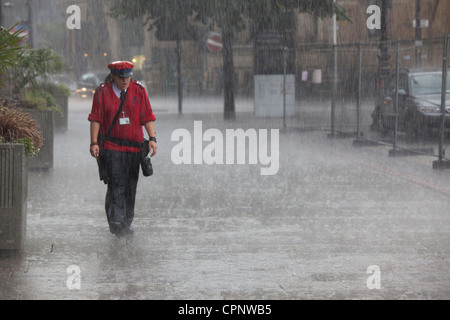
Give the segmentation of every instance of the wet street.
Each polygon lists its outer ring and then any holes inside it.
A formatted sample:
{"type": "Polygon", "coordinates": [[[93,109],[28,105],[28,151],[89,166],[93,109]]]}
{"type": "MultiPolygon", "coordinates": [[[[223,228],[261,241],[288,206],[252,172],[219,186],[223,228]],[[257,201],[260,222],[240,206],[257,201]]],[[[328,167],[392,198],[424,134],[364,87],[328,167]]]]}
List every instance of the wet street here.
{"type": "Polygon", "coordinates": [[[290,129],[279,133],[279,171],[273,175],[261,175],[262,161],[255,164],[173,164],[172,150],[178,144],[170,139],[176,129],[185,129],[194,134],[194,121],[202,121],[203,131],[213,128],[225,133],[227,129],[283,129],[282,119],[253,118],[251,101],[238,101],[236,122],[223,122],[220,100],[185,101],[185,115],[177,116],[176,101],[160,99],[151,100],[157,119],[158,154],[153,158],[154,176],[146,178],[141,175],[139,180],[133,236],[118,239],[109,232],[104,211],[105,185],[99,181],[96,161],[89,154],[89,122],[90,100],[71,99],[68,131],[55,136],[54,168],[46,171],[29,171],[27,237],[23,252],[0,252],[0,299],[164,299],[223,300],[274,299],[450,299],[450,170],[432,170],[432,156],[390,157],[388,145],[355,148],[352,138],[332,139],[325,130],[290,129]]]}

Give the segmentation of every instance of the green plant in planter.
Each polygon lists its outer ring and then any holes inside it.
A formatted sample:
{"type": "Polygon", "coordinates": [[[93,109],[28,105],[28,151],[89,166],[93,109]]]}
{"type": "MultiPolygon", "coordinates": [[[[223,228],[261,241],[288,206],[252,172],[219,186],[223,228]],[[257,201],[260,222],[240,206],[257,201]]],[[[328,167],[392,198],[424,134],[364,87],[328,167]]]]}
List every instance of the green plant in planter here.
{"type": "Polygon", "coordinates": [[[16,109],[5,106],[3,102],[0,102],[0,143],[21,143],[25,145],[25,150],[27,157],[31,158],[31,157],[39,152],[43,142],[43,137],[38,124],[29,114],[16,109]]]}
{"type": "Polygon", "coordinates": [[[70,88],[66,85],[62,83],[58,83],[58,84],[50,82],[44,82],[39,84],[36,88],[47,92],[54,96],[60,96],[69,97],[71,93],[70,88]]]}
{"type": "Polygon", "coordinates": [[[17,56],[22,54],[25,47],[21,45],[24,38],[21,34],[22,30],[18,30],[15,32],[11,32],[17,24],[12,27],[8,29],[0,26],[0,75],[3,75],[0,78],[0,87],[5,80],[4,76],[7,72],[7,68],[13,68],[17,67],[18,63],[17,56]]]}
{"type": "Polygon", "coordinates": [[[62,115],[62,110],[56,106],[54,97],[46,91],[35,89],[31,90],[24,90],[22,93],[22,98],[20,102],[20,107],[27,109],[36,109],[50,111],[55,111],[62,115]]]}
{"type": "Polygon", "coordinates": [[[62,70],[63,64],[60,56],[55,53],[51,48],[40,48],[38,49],[28,49],[23,51],[18,54],[18,58],[17,65],[11,69],[10,76],[10,82],[14,84],[13,94],[20,97],[17,107],[27,109],[35,109],[55,111],[62,115],[62,111],[55,103],[53,96],[46,89],[54,91],[60,88],[53,88],[49,85],[44,87],[39,85],[38,78],[45,79],[48,74],[54,74],[62,70]]]}
{"type": "Polygon", "coordinates": [[[55,74],[59,72],[63,69],[63,63],[61,57],[55,53],[51,48],[40,48],[38,49],[28,49],[21,52],[18,56],[17,66],[12,71],[12,80],[16,85],[14,92],[18,93],[31,86],[31,87],[35,88],[39,85],[37,79],[42,78],[45,80],[48,74],[55,74]]]}

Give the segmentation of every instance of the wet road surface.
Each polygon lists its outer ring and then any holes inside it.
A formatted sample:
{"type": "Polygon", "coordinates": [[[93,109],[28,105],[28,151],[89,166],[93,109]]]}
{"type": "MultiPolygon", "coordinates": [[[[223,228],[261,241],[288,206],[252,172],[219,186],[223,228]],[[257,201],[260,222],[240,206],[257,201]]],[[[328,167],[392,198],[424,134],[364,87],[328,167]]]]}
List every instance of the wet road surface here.
{"type": "Polygon", "coordinates": [[[224,132],[228,128],[259,129],[283,128],[281,119],[255,119],[251,114],[251,104],[238,105],[237,122],[224,122],[221,113],[187,113],[180,118],[164,100],[151,101],[157,117],[158,154],[153,160],[155,175],[146,179],[141,175],[138,187],[133,236],[119,239],[109,232],[104,211],[105,185],[99,181],[96,162],[89,154],[89,123],[86,119],[91,106],[88,101],[70,100],[69,131],[55,136],[54,168],[46,171],[29,171],[27,240],[23,252],[0,252],[0,299],[303,299],[450,299],[450,170],[432,170],[433,157],[425,156],[394,158],[388,156],[389,146],[355,148],[351,139],[329,139],[327,131],[280,130],[278,174],[262,177],[259,169],[264,165],[174,165],[170,154],[176,143],[170,140],[173,131],[182,127],[193,133],[194,121],[202,121],[203,129],[216,128],[224,132]],[[367,273],[370,266],[378,266],[380,273],[367,273]],[[380,287],[370,289],[373,279],[377,279],[380,287]]]}

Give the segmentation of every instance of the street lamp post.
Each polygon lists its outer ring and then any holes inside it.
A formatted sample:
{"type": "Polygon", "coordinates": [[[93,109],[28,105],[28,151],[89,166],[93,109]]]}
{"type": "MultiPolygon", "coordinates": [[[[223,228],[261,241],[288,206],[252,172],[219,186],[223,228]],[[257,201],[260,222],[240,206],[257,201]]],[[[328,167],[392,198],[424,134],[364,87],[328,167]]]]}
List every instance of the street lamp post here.
{"type": "Polygon", "coordinates": [[[381,25],[380,48],[380,55],[378,56],[379,60],[378,77],[378,83],[379,88],[378,93],[381,98],[385,89],[386,80],[388,77],[390,68],[389,63],[390,57],[388,48],[387,29],[388,0],[382,0],[381,5],[382,5],[381,10],[381,25]]]}
{"type": "MultiPolygon", "coordinates": [[[[331,137],[334,137],[335,133],[335,114],[337,94],[337,18],[336,13],[333,13],[333,75],[332,92],[331,115],[331,137]]],[[[334,0],[334,3],[336,3],[336,0],[334,0]]]]}
{"type": "Polygon", "coordinates": [[[31,47],[33,47],[33,30],[32,26],[33,24],[32,9],[32,5],[31,0],[27,0],[28,19],[28,36],[29,42],[31,47]]]}
{"type": "Polygon", "coordinates": [[[415,51],[416,55],[416,67],[419,68],[421,67],[421,43],[422,39],[421,24],[421,5],[420,0],[416,0],[416,47],[415,51]]]}
{"type": "Polygon", "coordinates": [[[3,3],[3,0],[0,0],[0,26],[6,27],[5,26],[5,20],[7,20],[8,19],[3,19],[3,10],[5,6],[5,8],[9,8],[13,7],[12,3],[9,2],[3,3]]]}

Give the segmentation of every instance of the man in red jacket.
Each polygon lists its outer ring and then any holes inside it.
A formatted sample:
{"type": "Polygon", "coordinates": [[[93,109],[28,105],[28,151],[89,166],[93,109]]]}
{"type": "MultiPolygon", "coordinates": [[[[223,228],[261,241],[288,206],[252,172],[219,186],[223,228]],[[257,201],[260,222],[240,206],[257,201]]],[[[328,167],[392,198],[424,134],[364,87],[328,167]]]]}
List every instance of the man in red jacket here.
{"type": "Polygon", "coordinates": [[[91,155],[95,158],[100,157],[100,147],[103,138],[102,156],[106,165],[107,177],[104,181],[107,185],[107,190],[105,202],[105,208],[110,231],[120,237],[134,232],[131,226],[134,216],[134,211],[136,192],[140,169],[141,148],[144,141],[144,127],[149,137],[149,149],[152,157],[156,154],[157,150],[154,122],[156,118],[153,113],[147,93],[144,87],[138,81],[131,81],[133,63],[126,61],[117,61],[109,64],[110,74],[106,79],[97,89],[94,96],[91,112],[88,117],[90,124],[90,135],[91,139],[90,150],[91,155]],[[125,99],[122,109],[116,122],[112,124],[120,106],[122,97],[125,99]],[[104,139],[110,127],[112,128],[108,138],[104,139]]]}

